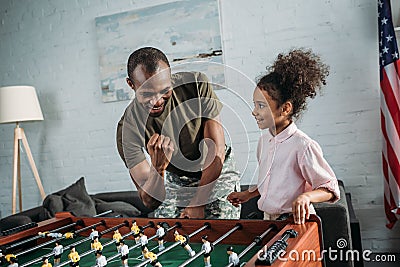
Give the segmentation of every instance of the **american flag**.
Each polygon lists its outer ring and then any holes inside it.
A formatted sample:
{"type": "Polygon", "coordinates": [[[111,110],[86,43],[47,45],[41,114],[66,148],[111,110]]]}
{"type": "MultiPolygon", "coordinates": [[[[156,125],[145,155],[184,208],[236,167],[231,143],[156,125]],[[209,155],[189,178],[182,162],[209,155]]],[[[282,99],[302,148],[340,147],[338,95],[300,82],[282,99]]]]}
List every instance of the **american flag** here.
{"type": "Polygon", "coordinates": [[[400,83],[399,79],[400,73],[399,54],[392,20],[391,11],[390,0],[378,0],[379,49],[380,71],[381,124],[383,139],[382,157],[384,180],[384,203],[385,211],[388,222],[386,226],[391,229],[397,220],[400,213],[400,119],[400,83]]]}

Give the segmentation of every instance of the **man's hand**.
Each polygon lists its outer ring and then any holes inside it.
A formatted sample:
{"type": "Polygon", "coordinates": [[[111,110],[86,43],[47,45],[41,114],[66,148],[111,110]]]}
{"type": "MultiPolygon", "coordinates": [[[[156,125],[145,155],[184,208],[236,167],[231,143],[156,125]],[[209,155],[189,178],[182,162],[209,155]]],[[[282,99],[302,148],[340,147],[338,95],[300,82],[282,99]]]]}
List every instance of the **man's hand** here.
{"type": "Polygon", "coordinates": [[[180,215],[180,218],[200,219],[204,219],[205,217],[205,206],[199,206],[197,207],[188,207],[183,210],[180,215]]]}
{"type": "Polygon", "coordinates": [[[163,176],[165,171],[167,167],[170,162],[174,148],[173,143],[169,137],[155,133],[151,137],[147,145],[147,149],[149,154],[151,158],[152,165],[161,176],[163,176]]]}

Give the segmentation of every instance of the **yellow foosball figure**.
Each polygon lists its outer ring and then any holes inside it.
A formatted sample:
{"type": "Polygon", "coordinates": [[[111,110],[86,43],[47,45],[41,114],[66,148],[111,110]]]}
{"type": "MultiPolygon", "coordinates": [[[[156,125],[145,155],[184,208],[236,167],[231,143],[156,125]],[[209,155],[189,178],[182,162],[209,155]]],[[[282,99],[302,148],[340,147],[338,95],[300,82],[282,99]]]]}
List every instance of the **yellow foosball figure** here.
{"type": "Polygon", "coordinates": [[[91,249],[97,251],[102,251],[103,249],[103,247],[101,243],[98,239],[98,236],[94,238],[95,239],[91,241],[91,249]]]}
{"type": "Polygon", "coordinates": [[[75,249],[75,246],[71,246],[70,248],[70,252],[68,256],[68,260],[69,259],[71,260],[70,265],[71,266],[78,267],[79,265],[80,257],[78,253],[75,249]]]}
{"type": "Polygon", "coordinates": [[[131,231],[133,232],[133,237],[134,237],[137,244],[139,243],[139,237],[140,239],[139,232],[140,234],[140,229],[136,222],[136,220],[133,220],[132,223],[131,231]]]}
{"type": "Polygon", "coordinates": [[[52,265],[53,264],[49,263],[49,258],[47,257],[43,257],[42,260],[42,267],[52,267],[52,265]]]}
{"type": "Polygon", "coordinates": [[[150,251],[149,251],[147,247],[144,247],[142,251],[143,255],[145,259],[150,259],[150,264],[153,266],[158,267],[162,267],[161,263],[158,261],[157,256],[156,254],[150,251]]]}
{"type": "Polygon", "coordinates": [[[118,229],[117,228],[114,232],[113,237],[112,237],[116,245],[119,246],[119,244],[122,239],[122,235],[120,234],[118,229]]]}
{"type": "Polygon", "coordinates": [[[178,231],[174,231],[175,241],[179,241],[181,246],[188,252],[189,256],[193,257],[195,255],[195,251],[193,251],[188,242],[187,238],[184,236],[179,234],[178,231]]]}
{"type": "Polygon", "coordinates": [[[66,239],[70,239],[74,238],[74,233],[70,232],[68,232],[64,234],[64,236],[66,239]]]}

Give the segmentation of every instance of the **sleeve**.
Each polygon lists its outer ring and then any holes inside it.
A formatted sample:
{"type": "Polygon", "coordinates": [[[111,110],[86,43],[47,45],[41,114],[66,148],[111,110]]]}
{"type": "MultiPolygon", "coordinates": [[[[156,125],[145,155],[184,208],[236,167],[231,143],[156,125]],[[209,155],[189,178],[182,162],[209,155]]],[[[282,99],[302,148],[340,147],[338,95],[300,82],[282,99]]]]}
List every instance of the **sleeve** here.
{"type": "Polygon", "coordinates": [[[117,147],[118,152],[125,165],[127,166],[124,155],[122,141],[122,134],[123,124],[124,116],[122,116],[117,125],[116,139],[117,147]]]}
{"type": "Polygon", "coordinates": [[[208,79],[206,75],[202,73],[198,73],[196,80],[197,88],[198,88],[202,111],[202,117],[209,119],[211,119],[217,117],[220,113],[223,106],[216,95],[211,84],[208,79]]]}
{"type": "Polygon", "coordinates": [[[123,119],[121,135],[120,139],[122,144],[119,149],[123,150],[122,151],[122,157],[124,161],[126,166],[130,169],[134,167],[146,159],[143,149],[145,145],[145,131],[146,127],[143,125],[138,125],[135,119],[133,114],[134,112],[132,104],[126,109],[123,119]]]}
{"type": "Polygon", "coordinates": [[[329,201],[333,203],[340,199],[340,193],[337,179],[333,171],[323,156],[322,149],[315,141],[311,141],[306,148],[304,153],[300,161],[300,168],[303,176],[306,180],[312,187],[313,190],[323,188],[333,193],[334,197],[329,201]]]}

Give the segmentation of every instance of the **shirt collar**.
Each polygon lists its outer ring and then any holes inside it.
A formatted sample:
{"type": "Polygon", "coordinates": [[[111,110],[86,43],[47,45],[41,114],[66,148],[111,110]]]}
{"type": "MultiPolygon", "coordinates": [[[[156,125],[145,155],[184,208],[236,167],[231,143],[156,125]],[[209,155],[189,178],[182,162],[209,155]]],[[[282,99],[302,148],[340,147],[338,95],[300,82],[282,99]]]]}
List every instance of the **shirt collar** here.
{"type": "Polygon", "coordinates": [[[283,142],[292,136],[297,130],[298,129],[295,123],[293,122],[281,132],[277,135],[272,137],[271,139],[275,139],[275,141],[281,143],[283,142]]]}

